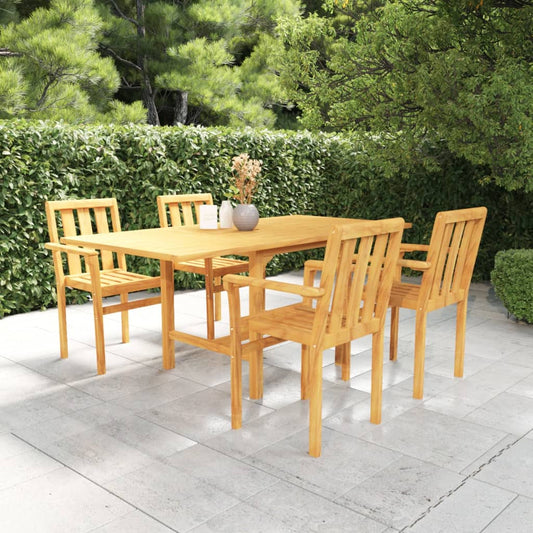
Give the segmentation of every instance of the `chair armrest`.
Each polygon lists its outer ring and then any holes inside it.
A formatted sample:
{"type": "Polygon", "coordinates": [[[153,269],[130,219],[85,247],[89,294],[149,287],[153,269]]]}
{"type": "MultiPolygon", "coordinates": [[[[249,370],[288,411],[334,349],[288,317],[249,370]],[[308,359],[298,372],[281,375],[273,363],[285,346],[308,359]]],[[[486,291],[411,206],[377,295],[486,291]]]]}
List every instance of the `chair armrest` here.
{"type": "Polygon", "coordinates": [[[322,270],[323,266],[323,260],[306,260],[304,264],[304,269],[309,269],[315,271],[322,270]]]}
{"type": "Polygon", "coordinates": [[[424,251],[427,252],[429,249],[429,245],[420,244],[402,243],[400,246],[400,252],[424,251]]]}
{"type": "Polygon", "coordinates": [[[83,248],[74,246],[55,243],[45,243],[45,248],[50,250],[59,252],[72,253],[80,255],[87,257],[92,256],[98,256],[98,252],[95,250],[87,248],[83,248]]]}
{"type": "Polygon", "coordinates": [[[409,268],[416,271],[425,271],[431,269],[431,263],[426,261],[425,261],[401,259],[397,262],[399,266],[409,268]]]}
{"type": "Polygon", "coordinates": [[[325,292],[323,288],[297,285],[289,283],[267,280],[260,278],[249,277],[232,274],[229,274],[223,277],[223,282],[225,290],[229,290],[233,286],[239,286],[237,287],[247,286],[272,290],[299,295],[303,297],[318,298],[322,297],[325,292]]]}

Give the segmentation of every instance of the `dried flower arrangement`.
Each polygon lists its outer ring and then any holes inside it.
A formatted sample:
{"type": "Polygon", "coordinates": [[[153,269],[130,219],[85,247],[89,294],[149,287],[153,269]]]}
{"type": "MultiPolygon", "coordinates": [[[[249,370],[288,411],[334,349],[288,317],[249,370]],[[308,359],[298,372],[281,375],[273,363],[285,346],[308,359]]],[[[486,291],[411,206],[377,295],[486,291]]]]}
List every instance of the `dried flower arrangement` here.
{"type": "Polygon", "coordinates": [[[253,196],[257,189],[259,184],[258,176],[261,172],[262,160],[251,159],[247,153],[242,153],[232,158],[232,170],[235,182],[230,186],[230,190],[227,196],[236,199],[242,204],[251,204],[253,196]]]}

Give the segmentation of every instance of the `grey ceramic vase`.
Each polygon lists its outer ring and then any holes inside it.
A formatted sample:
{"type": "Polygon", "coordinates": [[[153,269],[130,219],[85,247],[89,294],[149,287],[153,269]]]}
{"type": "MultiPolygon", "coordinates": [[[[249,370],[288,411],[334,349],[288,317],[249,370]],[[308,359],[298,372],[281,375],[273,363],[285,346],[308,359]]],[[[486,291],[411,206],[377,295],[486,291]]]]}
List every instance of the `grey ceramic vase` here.
{"type": "Polygon", "coordinates": [[[248,231],[253,230],[257,226],[259,219],[259,214],[257,209],[254,204],[239,204],[233,208],[233,223],[239,230],[244,231],[248,231]]]}

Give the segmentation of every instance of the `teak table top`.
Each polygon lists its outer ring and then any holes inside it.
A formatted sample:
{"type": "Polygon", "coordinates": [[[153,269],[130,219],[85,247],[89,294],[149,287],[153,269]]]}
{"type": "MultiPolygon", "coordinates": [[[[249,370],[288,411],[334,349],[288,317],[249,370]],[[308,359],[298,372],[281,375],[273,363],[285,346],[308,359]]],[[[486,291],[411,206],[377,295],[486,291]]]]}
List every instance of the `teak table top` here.
{"type": "Polygon", "coordinates": [[[356,221],[354,219],[300,215],[284,216],[260,219],[257,227],[251,231],[240,231],[235,228],[229,229],[205,230],[195,226],[189,226],[135,230],[104,234],[81,235],[61,238],[63,243],[119,252],[166,261],[181,261],[225,255],[238,255],[247,256],[254,252],[270,252],[274,255],[281,252],[324,246],[330,231],[334,225],[356,221]]]}

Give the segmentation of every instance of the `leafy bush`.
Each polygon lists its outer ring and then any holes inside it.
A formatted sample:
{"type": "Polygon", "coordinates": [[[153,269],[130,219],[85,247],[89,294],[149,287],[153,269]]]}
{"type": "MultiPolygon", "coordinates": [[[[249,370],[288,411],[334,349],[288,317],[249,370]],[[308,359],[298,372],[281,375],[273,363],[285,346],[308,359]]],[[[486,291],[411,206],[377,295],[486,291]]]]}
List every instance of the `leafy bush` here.
{"type": "MultiPolygon", "coordinates": [[[[414,228],[404,233],[408,242],[428,242],[436,212],[441,210],[486,205],[489,213],[475,271],[476,279],[488,279],[496,251],[506,248],[533,248],[533,221],[529,215],[533,194],[506,192],[492,185],[480,186],[484,170],[452,157],[443,147],[423,147],[420,158],[407,167],[399,167],[384,160],[382,146],[368,139],[301,132],[276,132],[217,128],[129,126],[86,126],[8,121],[0,124],[0,316],[55,305],[55,284],[52,261],[43,244],[48,240],[44,203],[48,199],[117,197],[124,230],[159,226],[155,198],[160,194],[210,191],[219,205],[231,181],[231,157],[243,152],[263,161],[262,185],[254,199],[262,217],[297,213],[373,219],[402,215],[414,228]],[[425,168],[423,154],[426,149],[437,150],[441,159],[441,168],[425,168]]],[[[321,253],[317,251],[276,256],[269,264],[268,274],[301,267],[305,258],[321,253]]],[[[145,259],[128,257],[129,267],[148,274],[157,274],[160,264],[145,259]]],[[[177,287],[198,288],[202,281],[179,271],[176,275],[177,287]]]]}
{"type": "Polygon", "coordinates": [[[498,252],[495,257],[494,269],[491,273],[491,281],[497,296],[501,299],[507,310],[519,320],[523,320],[529,323],[533,323],[533,249],[512,249],[498,252]]]}

